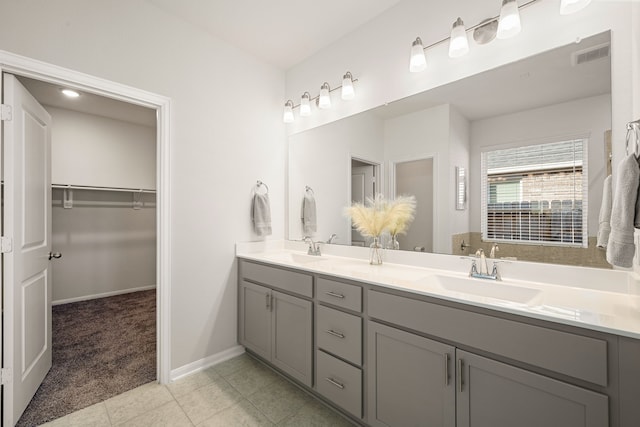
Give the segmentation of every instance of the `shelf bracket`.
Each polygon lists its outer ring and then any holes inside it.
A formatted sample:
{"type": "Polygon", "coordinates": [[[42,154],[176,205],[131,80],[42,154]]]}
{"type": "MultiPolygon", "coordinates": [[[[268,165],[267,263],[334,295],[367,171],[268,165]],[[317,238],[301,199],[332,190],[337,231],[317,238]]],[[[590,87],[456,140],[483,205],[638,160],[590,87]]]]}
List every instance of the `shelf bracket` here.
{"type": "Polygon", "coordinates": [[[65,188],[63,192],[63,208],[66,209],[72,209],[73,207],[73,190],[69,188],[65,188]]]}

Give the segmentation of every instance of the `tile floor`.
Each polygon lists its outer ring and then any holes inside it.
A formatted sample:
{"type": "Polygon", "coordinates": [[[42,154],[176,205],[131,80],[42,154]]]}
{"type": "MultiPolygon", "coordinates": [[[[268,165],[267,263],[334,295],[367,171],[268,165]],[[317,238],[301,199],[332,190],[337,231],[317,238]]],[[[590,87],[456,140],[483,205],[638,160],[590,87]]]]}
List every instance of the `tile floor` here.
{"type": "Polygon", "coordinates": [[[244,354],[206,370],[181,379],[166,386],[150,383],[46,424],[51,427],[69,426],[96,426],[169,426],[173,427],[190,426],[293,426],[297,427],[308,426],[318,427],[327,426],[353,426],[351,422],[293,385],[250,356],[244,354]]]}

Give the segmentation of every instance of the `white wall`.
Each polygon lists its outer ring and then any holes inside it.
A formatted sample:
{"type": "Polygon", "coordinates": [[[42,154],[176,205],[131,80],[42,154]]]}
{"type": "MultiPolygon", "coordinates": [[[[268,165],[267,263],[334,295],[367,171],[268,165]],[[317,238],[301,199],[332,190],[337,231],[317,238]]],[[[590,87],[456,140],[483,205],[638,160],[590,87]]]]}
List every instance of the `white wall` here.
{"type": "MultiPolygon", "coordinates": [[[[449,127],[450,132],[449,141],[449,181],[448,192],[449,200],[448,204],[449,210],[449,219],[451,222],[450,236],[456,234],[469,232],[470,211],[469,201],[465,210],[456,210],[456,167],[465,167],[467,171],[467,183],[469,182],[468,173],[469,173],[470,151],[471,140],[470,131],[470,123],[465,116],[460,113],[455,106],[451,105],[449,127]]],[[[467,195],[469,190],[467,186],[467,195]]],[[[451,237],[448,242],[451,243],[451,237]]]]}
{"type": "Polygon", "coordinates": [[[35,0],[15,1],[3,0],[0,15],[0,49],[5,50],[170,97],[171,103],[171,201],[172,211],[171,284],[171,364],[174,369],[236,346],[237,302],[237,271],[234,259],[234,242],[258,239],[251,231],[249,215],[251,190],[259,178],[270,186],[274,238],[283,238],[284,206],[285,130],[281,120],[284,94],[284,73],[266,64],[141,0],[111,0],[107,2],[89,2],[82,0],[35,0]]]}
{"type": "Polygon", "coordinates": [[[470,219],[471,231],[480,231],[481,206],[480,181],[481,174],[480,165],[481,152],[507,145],[544,143],[565,138],[589,136],[588,155],[588,236],[595,236],[598,228],[598,219],[604,178],[606,174],[604,140],[604,131],[611,129],[611,98],[607,94],[501,116],[471,122],[470,204],[470,219]],[[564,117],[557,121],[556,117],[564,117]]]}
{"type": "Polygon", "coordinates": [[[145,207],[136,211],[132,207],[132,193],[78,190],[74,191],[74,208],[65,210],[62,206],[63,190],[55,189],[53,193],[52,228],[52,250],[63,254],[62,258],[52,261],[53,303],[62,303],[119,293],[156,286],[156,242],[155,195],[145,193],[142,199],[145,207]]]}
{"type": "Polygon", "coordinates": [[[333,232],[339,236],[336,243],[351,244],[351,224],[349,219],[342,214],[344,208],[351,204],[351,158],[354,157],[383,165],[382,122],[372,114],[361,114],[317,128],[312,131],[294,135],[289,138],[289,221],[288,238],[293,239],[301,239],[303,235],[300,217],[302,199],[307,185],[314,189],[318,221],[318,229],[315,235],[324,242],[333,232]]]}
{"type": "Polygon", "coordinates": [[[49,106],[44,106],[52,116],[52,184],[63,184],[148,189],[156,189],[156,128],[49,106]]]}
{"type": "MultiPolygon", "coordinates": [[[[62,258],[52,262],[54,303],[67,302],[156,285],[156,227],[155,195],[145,193],[140,200],[146,202],[143,210],[132,209],[133,193],[75,190],[73,194],[74,208],[65,210],[62,205],[63,191],[56,189],[53,193],[52,230],[52,250],[63,254],[62,258]]],[[[52,182],[56,184],[155,189],[156,174],[155,155],[156,151],[155,128],[45,105],[52,118],[52,182]]]]}
{"type": "Polygon", "coordinates": [[[384,124],[384,156],[388,165],[396,162],[430,157],[434,157],[434,179],[435,183],[434,200],[435,205],[434,220],[434,236],[433,251],[440,253],[450,253],[451,242],[450,233],[451,226],[450,217],[449,191],[445,190],[450,187],[449,166],[449,115],[450,107],[447,103],[426,110],[422,110],[386,120],[384,124]]]}

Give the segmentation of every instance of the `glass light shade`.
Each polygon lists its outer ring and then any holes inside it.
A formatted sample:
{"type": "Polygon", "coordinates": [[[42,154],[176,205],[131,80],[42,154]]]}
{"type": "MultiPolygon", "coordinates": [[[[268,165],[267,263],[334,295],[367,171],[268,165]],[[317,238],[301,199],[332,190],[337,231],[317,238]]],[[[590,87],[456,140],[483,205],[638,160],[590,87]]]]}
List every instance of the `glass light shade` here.
{"type": "Polygon", "coordinates": [[[300,116],[305,117],[307,117],[311,115],[310,99],[310,95],[307,91],[302,95],[301,99],[300,108],[300,116]]]}
{"type": "Polygon", "coordinates": [[[412,44],[411,50],[410,65],[410,72],[420,72],[426,70],[426,59],[421,39],[418,37],[412,44]]]}
{"type": "Polygon", "coordinates": [[[294,121],[293,108],[293,102],[290,100],[285,103],[283,118],[284,123],[291,123],[294,121]]]}
{"type": "Polygon", "coordinates": [[[347,72],[343,77],[341,96],[342,100],[351,100],[355,98],[355,93],[352,76],[350,72],[347,72]]]}
{"type": "Polygon", "coordinates": [[[463,22],[460,17],[454,22],[451,34],[449,48],[449,57],[454,58],[461,57],[469,52],[469,47],[467,35],[465,27],[463,22]]]}
{"type": "Polygon", "coordinates": [[[66,96],[70,98],[76,98],[80,96],[80,95],[77,91],[69,89],[62,89],[61,92],[66,96]]]}
{"type": "Polygon", "coordinates": [[[320,92],[318,103],[318,107],[322,109],[327,109],[331,107],[330,93],[330,89],[329,85],[326,81],[321,87],[320,92]]]}
{"type": "Polygon", "coordinates": [[[521,30],[520,16],[517,1],[515,0],[503,0],[497,32],[497,38],[502,39],[506,39],[517,35],[521,30]]]}
{"type": "Polygon", "coordinates": [[[560,15],[566,15],[571,14],[583,9],[591,3],[591,0],[561,0],[560,9],[560,15]]]}

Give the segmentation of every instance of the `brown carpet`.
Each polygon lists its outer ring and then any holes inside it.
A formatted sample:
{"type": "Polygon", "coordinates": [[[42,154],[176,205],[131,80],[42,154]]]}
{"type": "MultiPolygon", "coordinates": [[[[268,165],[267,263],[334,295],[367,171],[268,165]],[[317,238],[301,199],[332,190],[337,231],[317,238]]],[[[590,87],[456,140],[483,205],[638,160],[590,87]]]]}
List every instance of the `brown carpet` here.
{"type": "Polygon", "coordinates": [[[93,300],[54,306],[52,318],[53,336],[53,366],[19,421],[18,426],[34,426],[47,422],[104,400],[156,379],[156,296],[155,289],[93,300]]]}

